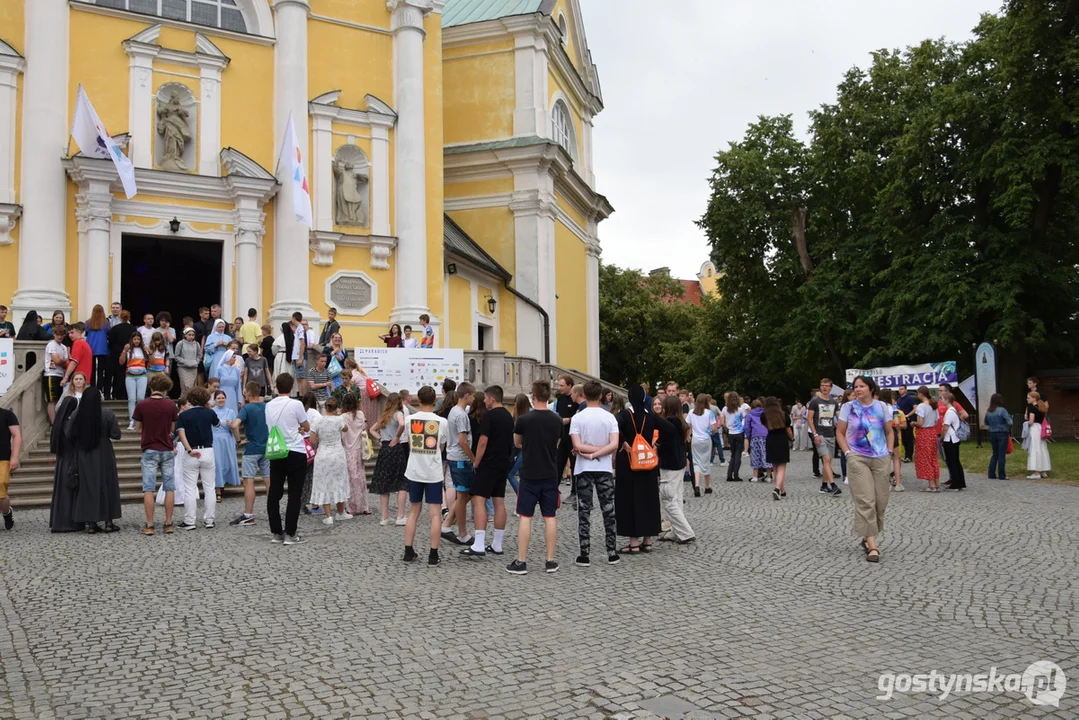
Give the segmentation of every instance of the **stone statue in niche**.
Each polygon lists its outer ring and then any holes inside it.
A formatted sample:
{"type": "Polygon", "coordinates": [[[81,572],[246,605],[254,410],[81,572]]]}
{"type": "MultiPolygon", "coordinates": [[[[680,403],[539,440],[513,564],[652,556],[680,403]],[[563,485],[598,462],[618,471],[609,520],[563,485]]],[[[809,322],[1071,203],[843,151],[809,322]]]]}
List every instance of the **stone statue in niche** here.
{"type": "Polygon", "coordinates": [[[369,177],[364,156],[361,150],[351,146],[347,146],[337,153],[333,162],[334,184],[334,221],[336,225],[345,226],[367,227],[369,203],[368,199],[369,177]]]}
{"type": "Polygon", "coordinates": [[[163,139],[163,149],[159,166],[164,170],[184,172],[189,171],[183,159],[186,145],[192,138],[189,123],[189,113],[181,104],[177,92],[173,91],[167,103],[157,105],[157,132],[163,139]]]}

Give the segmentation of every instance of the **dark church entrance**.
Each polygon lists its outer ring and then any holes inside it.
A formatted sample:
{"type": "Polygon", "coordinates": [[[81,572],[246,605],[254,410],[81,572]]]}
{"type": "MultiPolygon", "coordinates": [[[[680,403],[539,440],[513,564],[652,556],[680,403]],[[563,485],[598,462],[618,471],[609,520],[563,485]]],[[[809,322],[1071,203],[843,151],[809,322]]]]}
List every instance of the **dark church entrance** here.
{"type": "Polygon", "coordinates": [[[141,326],[143,314],[168,311],[172,318],[172,326],[180,333],[185,315],[198,321],[198,308],[221,302],[222,243],[171,237],[151,237],[124,235],[122,239],[121,276],[121,300],[124,308],[130,312],[132,325],[141,326]]]}

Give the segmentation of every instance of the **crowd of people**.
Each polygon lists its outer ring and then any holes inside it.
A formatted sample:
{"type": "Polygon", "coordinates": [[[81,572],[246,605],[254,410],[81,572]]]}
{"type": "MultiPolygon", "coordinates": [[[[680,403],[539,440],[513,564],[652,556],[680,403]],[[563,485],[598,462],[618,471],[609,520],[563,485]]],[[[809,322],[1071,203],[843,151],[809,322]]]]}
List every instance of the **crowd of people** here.
{"type": "MultiPolygon", "coordinates": [[[[632,386],[624,399],[591,380],[582,384],[563,374],[554,388],[543,380],[510,401],[498,385],[483,389],[446,380],[440,401],[430,386],[417,392],[418,412],[406,390],[389,394],[379,409],[380,388],[357,367],[331,323],[316,340],[297,312],[275,340],[251,309],[246,322],[225,323],[215,305],[193,322],[186,318],[178,342],[166,313],[145,317],[143,326],[127,334],[114,366],[123,368],[132,429],[141,439],[146,536],[156,534],[156,506],[164,505],[163,533],[196,530],[201,485],[203,528],[213,529],[223,486],[244,486],[244,510],[230,525],[254,526],[255,486],[265,484],[272,542],[293,545],[305,542],[297,532],[300,514],[320,515],[326,526],[371,514],[365,464],[378,450],[370,489],[379,496],[381,526],[405,526],[405,561],[417,560],[414,541],[423,504],[428,506],[430,525],[429,565],[439,565],[441,541],[459,545],[462,558],[501,557],[507,524],[506,488],[515,489],[518,530],[517,557],[506,566],[510,573],[525,574],[531,525],[537,506],[544,523],[546,572],[556,572],[555,547],[561,481],[570,481],[569,501],[578,514],[578,567],[591,564],[590,515],[596,501],[602,516],[606,562],[616,564],[622,556],[653,552],[656,539],[684,545],[697,541],[684,509],[683,482],[691,482],[694,496],[713,494],[711,470],[717,457],[728,482],[740,482],[743,457],[748,458],[751,482],[772,483],[771,499],[785,501],[791,451],[813,451],[813,475],[821,480],[819,493],[842,496],[837,478],[851,491],[855,513],[854,528],[869,562],[880,561],[878,544],[890,493],[903,491],[903,465],[912,463],[923,492],[941,492],[940,459],[949,470],[945,489],[960,491],[967,487],[959,447],[969,436],[968,416],[951,387],[879,389],[871,378],[859,375],[842,393],[825,377],[806,403],[785,408],[777,397],[745,398],[732,391],[724,394],[722,408],[706,392],[695,395],[669,381],[651,397],[649,385],[632,386]],[[183,360],[179,401],[168,397],[175,385],[167,363],[183,360]],[[283,519],[279,507],[287,485],[289,498],[283,519]],[[175,506],[183,507],[183,519],[174,523],[175,506]],[[278,356],[272,371],[265,355],[278,356]]],[[[129,319],[123,308],[113,306],[117,324],[97,305],[89,322],[66,326],[61,314],[52,319],[44,379],[53,429],[49,446],[56,459],[50,526],[53,532],[115,533],[122,512],[113,442],[122,436],[115,413],[101,403],[117,392],[105,368],[113,333],[129,319]],[[93,332],[104,332],[105,353],[87,337],[93,332]]],[[[1049,472],[1047,407],[1031,377],[1023,433],[1032,478],[1049,472]]],[[[0,425],[0,511],[9,530],[14,524],[6,491],[10,471],[17,469],[21,443],[17,417],[3,409],[0,425]]],[[[985,416],[993,450],[988,477],[1006,479],[1006,459],[1012,440],[1013,419],[996,394],[985,416]]],[[[39,320],[34,315],[23,325],[28,337],[39,320]]]]}

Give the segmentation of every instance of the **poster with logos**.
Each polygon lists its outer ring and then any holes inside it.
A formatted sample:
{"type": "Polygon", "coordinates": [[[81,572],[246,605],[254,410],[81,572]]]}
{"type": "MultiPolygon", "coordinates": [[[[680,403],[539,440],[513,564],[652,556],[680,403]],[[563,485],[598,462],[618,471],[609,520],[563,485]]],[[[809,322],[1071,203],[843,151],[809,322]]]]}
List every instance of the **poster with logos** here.
{"type": "Polygon", "coordinates": [[[372,348],[358,347],[353,350],[355,360],[361,369],[389,392],[408,389],[414,396],[423,385],[431,385],[440,395],[442,381],[449,377],[458,383],[463,382],[464,360],[462,349],[434,349],[372,348]]]}
{"type": "Polygon", "coordinates": [[[958,384],[958,378],[955,360],[916,365],[898,366],[863,369],[846,369],[846,383],[851,384],[856,376],[863,375],[871,377],[880,388],[897,388],[903,385],[913,389],[923,385],[933,388],[943,383],[958,384]]]}
{"type": "Polygon", "coordinates": [[[0,339],[0,396],[4,395],[14,381],[15,376],[14,341],[8,338],[0,339]]]}

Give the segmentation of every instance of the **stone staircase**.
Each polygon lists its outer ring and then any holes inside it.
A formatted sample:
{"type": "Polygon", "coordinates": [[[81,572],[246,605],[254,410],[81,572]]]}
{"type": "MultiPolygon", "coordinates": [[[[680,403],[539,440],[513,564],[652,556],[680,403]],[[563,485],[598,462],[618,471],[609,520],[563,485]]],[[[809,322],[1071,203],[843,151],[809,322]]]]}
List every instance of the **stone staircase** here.
{"type": "MultiPolygon", "coordinates": [[[[46,507],[51,504],[55,466],[49,448],[48,434],[23,453],[20,468],[13,473],[9,489],[9,495],[13,506],[17,508],[46,507]]],[[[115,412],[122,431],[122,439],[112,442],[117,463],[122,503],[142,501],[141,451],[139,434],[126,429],[129,421],[127,401],[107,401],[102,404],[115,412]]],[[[237,486],[223,488],[224,496],[242,496],[242,487],[237,486]]],[[[367,463],[367,477],[373,476],[374,460],[367,463]]],[[[264,484],[256,483],[256,492],[264,493],[264,484]]]]}

